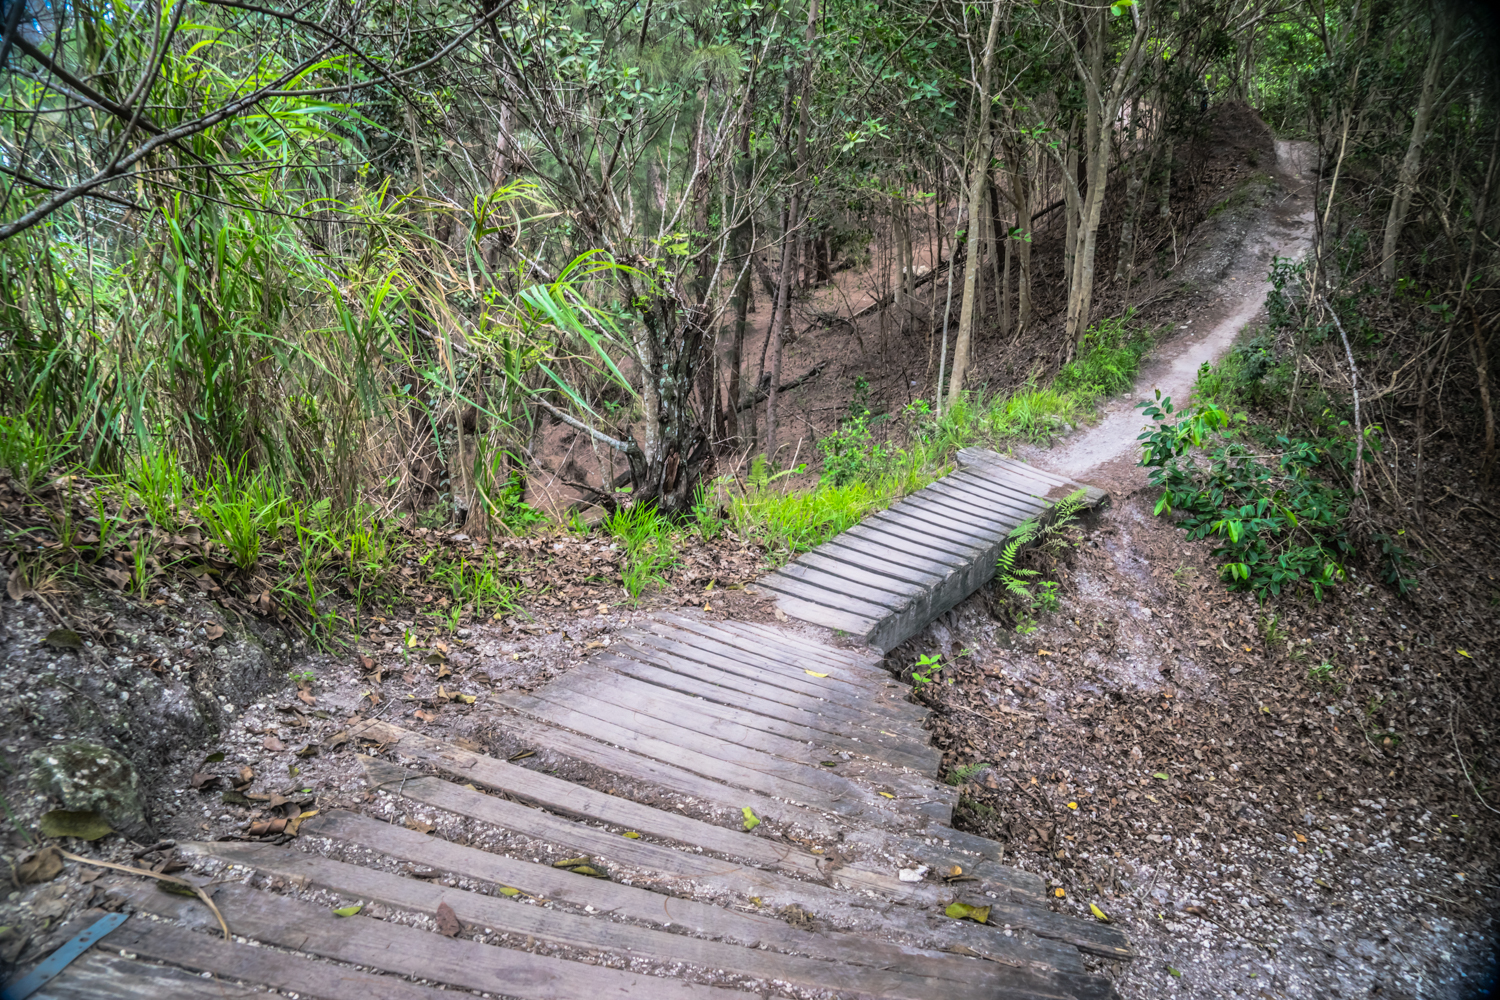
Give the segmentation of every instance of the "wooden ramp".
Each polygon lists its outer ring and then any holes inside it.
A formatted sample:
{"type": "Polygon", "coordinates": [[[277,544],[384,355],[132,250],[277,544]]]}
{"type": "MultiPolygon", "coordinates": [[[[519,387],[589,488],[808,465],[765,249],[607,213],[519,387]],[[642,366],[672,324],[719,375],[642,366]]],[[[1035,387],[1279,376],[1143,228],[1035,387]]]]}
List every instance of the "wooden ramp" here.
{"type": "MultiPolygon", "coordinates": [[[[201,903],[122,878],[116,886],[138,913],[38,995],[62,998],[243,996],[266,986],[326,1000],[434,999],[464,990],[515,998],[889,997],[910,1000],[1112,997],[1110,981],[1088,970],[1084,956],[1128,961],[1130,944],[1113,925],[1053,912],[1042,878],[1003,865],[1000,845],[948,827],[957,791],[937,781],[941,755],[926,740],[924,711],[882,666],[879,649],[851,648],[820,632],[664,613],[644,627],[616,636],[608,650],[538,691],[501,697],[488,743],[452,744],[378,720],[352,728],[369,788],[360,810],[333,809],[306,821],[291,843],[221,842],[178,845],[204,863],[193,878],[207,885],[236,939],[220,941],[215,920],[201,903]]],[[[992,572],[993,550],[1010,526],[1074,488],[1029,474],[1010,476],[1007,461],[984,454],[905,504],[824,564],[909,584],[907,604],[867,605],[865,636],[900,637],[915,610],[951,607],[960,588],[992,572]],[[934,568],[920,578],[893,577],[866,549],[880,544],[934,568]],[[946,511],[923,528],[905,527],[929,511],[946,511]]],[[[795,597],[785,612],[812,622],[833,604],[795,597]]]]}
{"type": "Polygon", "coordinates": [[[1080,490],[1087,508],[1107,502],[1107,493],[988,451],[970,448],[958,452],[959,469],[759,581],[778,593],[778,605],[787,616],[830,628],[886,650],[921,630],[928,622],[966,598],[993,576],[995,563],[1010,531],[1023,521],[1039,515],[1058,500],[1080,490]]]}

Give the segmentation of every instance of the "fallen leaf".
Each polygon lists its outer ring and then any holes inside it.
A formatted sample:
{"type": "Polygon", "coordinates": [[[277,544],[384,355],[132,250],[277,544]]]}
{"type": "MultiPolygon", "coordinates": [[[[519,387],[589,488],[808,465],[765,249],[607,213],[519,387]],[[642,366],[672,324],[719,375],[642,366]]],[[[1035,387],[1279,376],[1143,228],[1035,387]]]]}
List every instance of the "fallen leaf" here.
{"type": "Polygon", "coordinates": [[[779,608],[773,608],[773,614],[778,621],[784,622],[788,621],[788,616],[779,608]]]}
{"type": "Polygon", "coordinates": [[[535,750],[524,750],[508,757],[507,760],[512,762],[524,759],[535,755],[535,750]]]}
{"type": "Polygon", "coordinates": [[[424,834],[429,834],[435,829],[435,825],[431,823],[416,817],[407,817],[404,825],[408,828],[424,834]]]}
{"type": "Polygon", "coordinates": [[[248,806],[252,804],[251,800],[239,791],[229,790],[223,792],[221,796],[222,804],[248,806]]]}
{"type": "Polygon", "coordinates": [[[1044,656],[1057,655],[1051,651],[1044,649],[1037,649],[1037,655],[1044,656]]]}
{"type": "Polygon", "coordinates": [[[895,797],[892,793],[881,791],[878,794],[888,799],[894,799],[895,797]]]}
{"type": "Polygon", "coordinates": [[[307,705],[312,706],[316,704],[316,698],[306,689],[298,689],[296,697],[307,705]]]}
{"type": "Polygon", "coordinates": [[[434,647],[441,652],[445,654],[450,651],[449,645],[443,640],[440,639],[434,642],[434,647]]]}
{"type": "Polygon", "coordinates": [[[983,924],[987,923],[991,910],[991,906],[974,906],[958,902],[954,902],[948,905],[944,912],[949,917],[955,919],[970,919],[983,924]]]}
{"type": "Polygon", "coordinates": [[[627,839],[640,839],[641,835],[639,832],[631,831],[627,831],[622,835],[627,839]]]}
{"type": "Polygon", "coordinates": [[[1066,804],[1069,809],[1076,810],[1078,809],[1078,804],[1075,802],[1070,802],[1066,804]]]}
{"type": "Polygon", "coordinates": [[[219,776],[214,774],[203,772],[195,772],[190,779],[190,787],[196,790],[201,790],[218,782],[219,776]]]}
{"type": "Polygon", "coordinates": [[[1103,910],[1097,905],[1093,903],[1090,903],[1090,911],[1099,921],[1108,922],[1109,918],[1103,910]]]}
{"type": "Polygon", "coordinates": [[[210,641],[213,641],[223,637],[226,632],[222,625],[214,624],[206,628],[205,633],[205,638],[210,641]]]}
{"type": "Polygon", "coordinates": [[[375,665],[375,660],[368,656],[361,654],[359,656],[359,661],[362,669],[366,671],[370,671],[374,669],[375,665]]]}
{"type": "Polygon", "coordinates": [[[806,674],[819,678],[825,678],[830,675],[827,673],[822,673],[813,671],[809,669],[804,669],[806,674]]]}
{"type": "Polygon", "coordinates": [[[578,865],[568,870],[578,874],[598,878],[608,878],[607,874],[600,870],[590,865],[578,865]]]}
{"type": "Polygon", "coordinates": [[[552,863],[552,867],[561,868],[571,868],[575,866],[588,864],[591,860],[591,858],[584,856],[560,860],[552,863]]]}
{"type": "Polygon", "coordinates": [[[438,714],[421,709],[416,709],[413,714],[419,720],[425,722],[434,722],[437,718],[438,714]]]}
{"type": "Polygon", "coordinates": [[[1063,898],[1066,894],[1064,888],[1060,887],[1054,889],[1054,896],[1058,898],[1063,898]]]}
{"type": "Polygon", "coordinates": [[[37,827],[42,833],[43,837],[76,837],[80,840],[96,840],[109,834],[113,834],[114,830],[98,813],[76,813],[70,810],[52,810],[51,813],[43,813],[37,827]]]}
{"type": "Polygon", "coordinates": [[[344,743],[348,742],[349,738],[347,731],[342,730],[329,737],[327,744],[330,749],[335,749],[344,743]]]}
{"type": "Polygon", "coordinates": [[[362,909],[362,905],[352,905],[332,910],[333,914],[337,917],[350,917],[359,913],[362,909]]]}
{"type": "Polygon", "coordinates": [[[520,895],[520,891],[514,888],[506,886],[501,886],[497,888],[501,894],[510,897],[514,897],[520,895]]]}
{"type": "Polygon", "coordinates": [[[24,588],[19,573],[10,573],[7,583],[7,593],[12,600],[19,601],[35,593],[35,591],[24,588]]]}
{"type": "Polygon", "coordinates": [[[438,933],[448,937],[455,937],[463,930],[462,925],[452,908],[445,902],[439,902],[435,916],[438,933]]]}
{"type": "Polygon", "coordinates": [[[261,820],[252,823],[247,831],[250,836],[274,836],[285,832],[288,820],[284,818],[269,820],[261,820]]]}
{"type": "Polygon", "coordinates": [[[1472,658],[1466,650],[1462,649],[1457,649],[1456,652],[1460,655],[1466,658],[1472,658]]]}
{"type": "Polygon", "coordinates": [[[1207,918],[1209,914],[1206,908],[1195,905],[1189,905],[1183,907],[1184,912],[1190,913],[1196,916],[1207,918]]]}
{"type": "Polygon", "coordinates": [[[1299,833],[1294,833],[1295,839],[1300,843],[1307,843],[1307,837],[1299,833]]]}
{"type": "Polygon", "coordinates": [[[750,831],[760,825],[761,821],[754,813],[750,806],[742,807],[743,821],[743,826],[746,831],[750,831]]]}
{"type": "Polygon", "coordinates": [[[319,810],[308,810],[290,818],[285,829],[286,833],[293,836],[297,835],[300,825],[305,821],[317,815],[319,810]]]}
{"type": "Polygon", "coordinates": [[[1166,781],[1170,780],[1170,774],[1163,772],[1155,772],[1152,776],[1160,780],[1166,781]]]}
{"type": "Polygon", "coordinates": [[[75,631],[64,629],[55,629],[47,634],[43,640],[43,644],[58,650],[77,650],[82,648],[83,644],[82,637],[75,631]]]}
{"type": "Polygon", "coordinates": [[[830,767],[834,767],[838,766],[839,762],[831,760],[820,761],[821,766],[830,767]]]}
{"type": "Polygon", "coordinates": [[[320,750],[319,744],[310,742],[298,748],[294,751],[295,755],[300,758],[305,758],[317,756],[320,750]]]}
{"type": "Polygon", "coordinates": [[[128,587],[131,580],[131,576],[128,572],[114,568],[106,567],[103,571],[106,580],[117,588],[122,590],[128,587]]]}
{"type": "Polygon", "coordinates": [[[205,763],[214,763],[223,762],[225,759],[225,754],[222,752],[216,752],[209,755],[205,758],[205,763]]]}
{"type": "Polygon", "coordinates": [[[949,877],[957,877],[963,875],[963,870],[961,866],[957,865],[952,865],[949,871],[949,877]]]}
{"type": "Polygon", "coordinates": [[[56,877],[64,868],[61,850],[53,846],[48,846],[34,853],[19,863],[15,869],[15,876],[22,884],[47,882],[56,877]]]}
{"type": "Polygon", "coordinates": [[[264,748],[270,751],[277,752],[285,751],[286,745],[274,735],[268,736],[264,739],[263,744],[264,748]]]}
{"type": "Polygon", "coordinates": [[[1182,974],[1179,970],[1169,965],[1166,968],[1168,973],[1174,977],[1180,978],[1182,974]]]}

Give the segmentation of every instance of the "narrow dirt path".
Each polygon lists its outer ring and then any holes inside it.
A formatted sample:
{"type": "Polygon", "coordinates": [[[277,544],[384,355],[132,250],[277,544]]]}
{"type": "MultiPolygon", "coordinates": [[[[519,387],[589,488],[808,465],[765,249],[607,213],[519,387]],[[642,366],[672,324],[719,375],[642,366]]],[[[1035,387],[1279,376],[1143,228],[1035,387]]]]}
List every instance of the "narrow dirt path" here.
{"type": "Polygon", "coordinates": [[[1283,191],[1264,209],[1243,240],[1213,252],[1228,252],[1235,258],[1219,285],[1219,298],[1196,315],[1149,359],[1132,392],[1108,402],[1099,422],[1049,450],[1035,450],[1026,456],[1037,466],[1123,495],[1146,484],[1145,470],[1139,467],[1137,438],[1144,421],[1134,404],[1157,389],[1180,405],[1187,401],[1202,363],[1216,361],[1228,351],[1237,336],[1264,311],[1265,296],[1271,287],[1267,276],[1273,256],[1300,258],[1310,248],[1314,230],[1312,183],[1315,151],[1310,143],[1277,140],[1275,176],[1283,191]]]}

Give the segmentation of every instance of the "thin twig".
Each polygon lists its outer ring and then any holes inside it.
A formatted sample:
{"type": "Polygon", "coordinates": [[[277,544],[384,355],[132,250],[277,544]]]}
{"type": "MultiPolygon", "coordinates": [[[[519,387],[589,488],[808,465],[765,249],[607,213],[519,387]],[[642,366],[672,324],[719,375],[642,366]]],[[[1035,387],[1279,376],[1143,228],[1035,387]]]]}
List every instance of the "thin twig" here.
{"type": "Polygon", "coordinates": [[[226,941],[230,940],[230,933],[223,915],[208,895],[198,885],[176,876],[155,872],[145,869],[87,858],[65,851],[60,851],[61,855],[66,859],[85,864],[106,868],[175,884],[188,888],[210,909],[218,921],[226,941]]]}
{"type": "Polygon", "coordinates": [[[1450,737],[1452,738],[1456,753],[1465,777],[1479,802],[1487,809],[1493,813],[1500,814],[1500,810],[1496,809],[1488,803],[1478,791],[1472,780],[1463,757],[1457,740],[1455,723],[1457,702],[1455,698],[1450,711],[1450,737]]]}

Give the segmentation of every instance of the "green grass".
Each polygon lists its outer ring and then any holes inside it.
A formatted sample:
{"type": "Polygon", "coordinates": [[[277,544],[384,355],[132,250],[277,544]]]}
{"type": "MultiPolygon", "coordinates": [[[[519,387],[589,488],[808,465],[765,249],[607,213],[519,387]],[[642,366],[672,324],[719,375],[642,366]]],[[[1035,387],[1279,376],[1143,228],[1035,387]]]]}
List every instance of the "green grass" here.
{"type": "Polygon", "coordinates": [[[636,504],[618,509],[604,523],[605,531],[615,537],[624,550],[621,565],[621,583],[632,599],[639,599],[649,588],[666,585],[666,574],[677,562],[674,550],[674,529],[672,523],[653,506],[636,504]]]}

